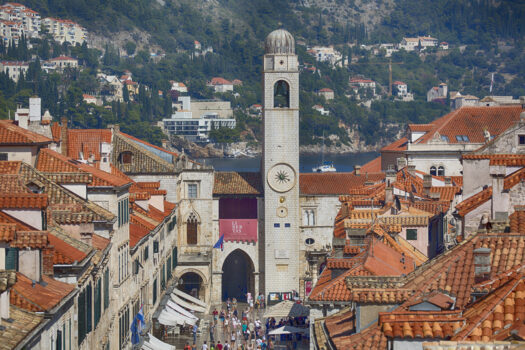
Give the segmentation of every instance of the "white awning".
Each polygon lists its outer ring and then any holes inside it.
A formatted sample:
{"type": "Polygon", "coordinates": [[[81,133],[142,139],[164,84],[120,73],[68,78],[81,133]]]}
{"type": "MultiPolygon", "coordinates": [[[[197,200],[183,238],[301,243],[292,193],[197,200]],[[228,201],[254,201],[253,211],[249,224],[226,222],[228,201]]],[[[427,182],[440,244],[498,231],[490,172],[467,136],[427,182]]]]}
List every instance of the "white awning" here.
{"type": "Polygon", "coordinates": [[[163,312],[165,312],[168,316],[182,320],[185,324],[195,325],[198,320],[198,318],[191,318],[184,315],[176,311],[170,307],[166,306],[163,312]]]}
{"type": "Polygon", "coordinates": [[[176,350],[176,347],[168,344],[156,338],[150,333],[148,333],[149,339],[149,341],[145,341],[142,347],[142,349],[149,350],[176,350]]]}
{"type": "Polygon", "coordinates": [[[171,297],[173,300],[174,301],[181,306],[187,309],[202,313],[206,312],[206,308],[194,304],[186,301],[176,295],[172,293],[171,296],[171,297]]]}
{"type": "Polygon", "coordinates": [[[167,326],[185,325],[185,320],[181,317],[176,314],[173,313],[173,314],[165,310],[162,310],[158,318],[159,323],[160,323],[167,326]]]}
{"type": "Polygon", "coordinates": [[[190,312],[182,307],[176,303],[170,300],[167,301],[167,306],[181,314],[191,319],[199,320],[198,319],[198,317],[194,315],[190,312]]]}
{"type": "Polygon", "coordinates": [[[204,308],[207,308],[207,304],[204,302],[176,288],[173,291],[175,294],[186,300],[191,302],[204,308]]]}

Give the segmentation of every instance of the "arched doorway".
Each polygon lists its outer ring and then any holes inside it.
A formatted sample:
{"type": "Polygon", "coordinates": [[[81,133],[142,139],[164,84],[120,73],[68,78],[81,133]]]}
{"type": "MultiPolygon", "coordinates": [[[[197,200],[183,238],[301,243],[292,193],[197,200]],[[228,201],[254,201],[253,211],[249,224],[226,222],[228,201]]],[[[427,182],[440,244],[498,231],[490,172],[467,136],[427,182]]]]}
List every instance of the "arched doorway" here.
{"type": "Polygon", "coordinates": [[[179,289],[188,294],[201,300],[204,300],[204,289],[202,285],[203,281],[200,275],[196,273],[192,272],[187,272],[182,275],[179,279],[178,288],[179,289]]]}
{"type": "Polygon", "coordinates": [[[254,296],[254,267],[250,258],[246,253],[239,249],[237,249],[230,254],[224,261],[222,269],[222,299],[224,302],[228,298],[235,298],[240,301],[246,301],[246,294],[249,290],[254,296]]]}

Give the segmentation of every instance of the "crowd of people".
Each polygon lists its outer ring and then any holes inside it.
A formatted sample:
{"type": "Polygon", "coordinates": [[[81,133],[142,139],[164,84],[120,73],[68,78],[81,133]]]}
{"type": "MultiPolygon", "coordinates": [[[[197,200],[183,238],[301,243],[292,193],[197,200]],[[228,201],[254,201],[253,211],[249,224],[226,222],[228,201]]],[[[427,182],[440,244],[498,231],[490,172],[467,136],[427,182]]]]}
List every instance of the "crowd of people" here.
{"type": "Polygon", "coordinates": [[[301,335],[281,335],[279,339],[268,333],[272,330],[287,325],[298,327],[308,328],[308,322],[306,318],[290,318],[282,319],[278,322],[273,318],[267,319],[265,324],[261,320],[261,313],[266,307],[264,296],[260,293],[255,299],[250,293],[246,293],[246,299],[247,307],[241,308],[235,298],[228,298],[225,304],[225,308],[212,310],[213,320],[209,327],[208,334],[205,336],[207,340],[203,342],[201,349],[197,349],[196,345],[197,341],[198,327],[194,325],[192,329],[193,339],[193,345],[187,343],[183,350],[256,350],[274,349],[277,340],[289,343],[289,349],[297,349],[297,344],[301,339],[301,335]]]}

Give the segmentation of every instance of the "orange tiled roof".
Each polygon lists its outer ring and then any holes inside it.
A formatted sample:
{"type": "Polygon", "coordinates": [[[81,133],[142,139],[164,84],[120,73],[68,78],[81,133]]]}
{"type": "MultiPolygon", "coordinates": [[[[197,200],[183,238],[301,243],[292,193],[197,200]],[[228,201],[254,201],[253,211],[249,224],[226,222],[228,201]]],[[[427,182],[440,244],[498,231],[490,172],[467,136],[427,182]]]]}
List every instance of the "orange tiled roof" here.
{"type": "Polygon", "coordinates": [[[387,349],[387,338],[376,323],[361,332],[348,336],[337,337],[332,340],[337,350],[382,350],[387,349]]]}
{"type": "Polygon", "coordinates": [[[381,152],[388,151],[398,152],[407,150],[408,139],[405,137],[402,138],[380,149],[381,152]]]}
{"type": "Polygon", "coordinates": [[[509,216],[510,222],[510,231],[514,233],[517,233],[525,235],[525,206],[517,206],[513,209],[515,209],[514,213],[509,216]]]}
{"type": "Polygon", "coordinates": [[[9,120],[0,120],[0,145],[35,145],[48,144],[52,142],[52,140],[46,137],[36,133],[30,131],[15,125],[13,121],[9,120]]]}
{"type": "Polygon", "coordinates": [[[83,171],[77,166],[78,162],[72,159],[50,149],[42,149],[38,156],[37,162],[36,169],[43,172],[50,173],[60,172],[61,173],[83,173],[83,171]]]}
{"type": "Polygon", "coordinates": [[[97,234],[93,234],[92,239],[92,246],[96,249],[101,251],[105,250],[111,241],[108,239],[97,234]]]}
{"type": "Polygon", "coordinates": [[[300,176],[300,192],[304,195],[340,195],[349,194],[351,190],[364,186],[365,182],[377,183],[382,182],[385,177],[385,173],[371,173],[356,175],[353,173],[302,173],[300,176]]]}
{"type": "Polygon", "coordinates": [[[150,233],[150,230],[143,226],[139,224],[132,222],[131,222],[129,226],[130,246],[132,248],[134,248],[139,241],[150,233]]]}
{"type": "Polygon", "coordinates": [[[431,130],[434,126],[433,124],[408,124],[408,129],[412,131],[419,132],[426,132],[431,130]]]}
{"type": "Polygon", "coordinates": [[[48,203],[48,199],[47,194],[27,194],[29,193],[21,194],[12,194],[11,193],[0,196],[0,208],[21,209],[43,209],[47,207],[48,203]]]}
{"type": "Polygon", "coordinates": [[[440,195],[440,200],[450,202],[454,199],[455,195],[461,192],[461,187],[457,186],[435,186],[430,188],[430,193],[439,193],[440,195]]]}
{"type": "Polygon", "coordinates": [[[213,194],[216,195],[237,194],[252,195],[260,195],[263,191],[262,183],[260,173],[256,172],[215,172],[213,194]]]}
{"type": "Polygon", "coordinates": [[[492,197],[492,186],[490,186],[476,194],[464,200],[456,205],[456,209],[460,216],[464,216],[468,213],[481,205],[487,201],[492,197]]]}
{"type": "Polygon", "coordinates": [[[91,154],[93,154],[96,161],[100,161],[100,145],[102,142],[111,144],[112,140],[112,134],[110,129],[68,129],[67,156],[76,160],[80,159],[80,152],[83,152],[83,159],[88,159],[91,154]]]}
{"type": "Polygon", "coordinates": [[[14,248],[18,248],[22,249],[26,248],[37,249],[42,249],[48,246],[48,233],[44,231],[17,231],[13,240],[10,242],[10,246],[14,248]]]}
{"type": "Polygon", "coordinates": [[[13,240],[15,236],[16,228],[16,224],[12,223],[0,223],[0,242],[9,242],[13,240]]]}
{"type": "Polygon", "coordinates": [[[432,139],[435,133],[439,133],[439,135],[448,137],[450,143],[460,143],[456,139],[456,135],[464,135],[468,137],[470,143],[485,143],[484,130],[489,131],[491,135],[499,135],[517,122],[522,111],[521,106],[496,106],[488,107],[485,106],[481,107],[463,107],[452,112],[432,122],[435,127],[419,139],[416,143],[425,143],[432,139]]]}
{"type": "Polygon", "coordinates": [[[21,273],[17,273],[17,283],[12,287],[10,295],[10,303],[21,308],[29,311],[38,312],[49,311],[55,306],[64,298],[75,289],[75,285],[64,283],[43,275],[41,280],[47,284],[45,286],[39,283],[32,284],[32,281],[21,273]]]}
{"type": "Polygon", "coordinates": [[[364,173],[377,173],[381,172],[381,156],[380,156],[376,158],[363,165],[361,168],[361,172],[364,173]]]}
{"type": "Polygon", "coordinates": [[[62,129],[59,123],[57,122],[53,122],[51,125],[51,129],[53,141],[57,142],[57,141],[61,140],[61,131],[62,129]]]}
{"type": "Polygon", "coordinates": [[[466,325],[458,334],[454,336],[453,340],[465,340],[480,341],[503,340],[502,336],[508,337],[507,329],[515,325],[522,325],[525,318],[525,284],[523,272],[515,273],[513,277],[505,283],[489,294],[475,303],[464,312],[464,316],[466,319],[466,325]]]}
{"type": "Polygon", "coordinates": [[[468,160],[477,160],[486,159],[490,160],[490,165],[495,165],[518,166],[525,166],[525,154],[475,154],[471,153],[469,154],[464,154],[461,159],[468,160]]]}
{"type": "Polygon", "coordinates": [[[75,262],[81,262],[88,256],[83,252],[57,237],[52,234],[48,235],[49,243],[53,246],[54,250],[53,263],[56,264],[72,264],[75,262]]]}
{"type": "Polygon", "coordinates": [[[427,339],[431,338],[438,339],[449,339],[463,326],[464,319],[461,315],[461,311],[439,311],[435,312],[427,311],[402,311],[398,312],[379,313],[379,323],[382,330],[386,337],[390,338],[413,339],[427,339]]]}
{"type": "Polygon", "coordinates": [[[505,177],[504,182],[504,190],[508,190],[512,188],[517,184],[521,182],[525,181],[525,168],[523,168],[505,177]]]}

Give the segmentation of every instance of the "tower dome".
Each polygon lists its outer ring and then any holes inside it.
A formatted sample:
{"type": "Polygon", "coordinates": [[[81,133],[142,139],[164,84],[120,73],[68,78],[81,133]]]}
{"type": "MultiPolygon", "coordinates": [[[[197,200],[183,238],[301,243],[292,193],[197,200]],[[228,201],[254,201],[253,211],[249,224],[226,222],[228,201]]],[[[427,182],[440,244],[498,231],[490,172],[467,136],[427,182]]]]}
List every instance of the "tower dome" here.
{"type": "Polygon", "coordinates": [[[267,37],[265,41],[265,54],[295,54],[295,41],[292,35],[287,31],[283,29],[279,29],[270,33],[267,37]]]}

